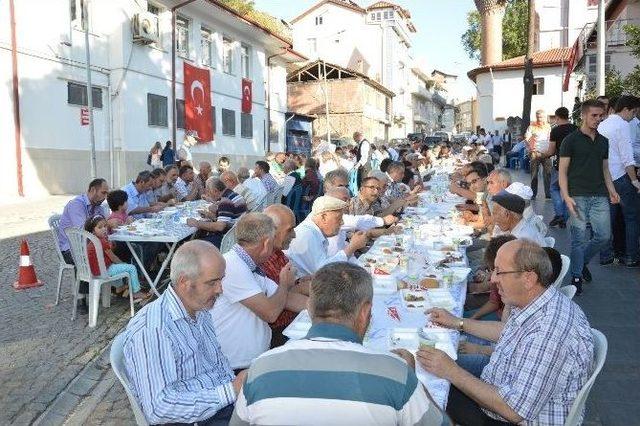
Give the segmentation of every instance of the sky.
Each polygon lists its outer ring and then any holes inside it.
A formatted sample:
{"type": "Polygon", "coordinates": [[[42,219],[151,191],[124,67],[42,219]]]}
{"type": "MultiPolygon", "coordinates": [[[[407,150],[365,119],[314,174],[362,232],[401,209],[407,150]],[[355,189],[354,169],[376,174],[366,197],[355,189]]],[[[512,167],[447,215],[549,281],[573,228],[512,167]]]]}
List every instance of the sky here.
{"type": "MultiPolygon", "coordinates": [[[[458,75],[458,86],[452,90],[459,100],[468,99],[476,93],[475,85],[466,77],[466,72],[478,66],[478,62],[469,58],[461,43],[461,36],[467,29],[466,20],[467,12],[476,9],[472,0],[395,0],[394,3],[399,5],[410,11],[417,33],[413,34],[413,57],[421,63],[425,62],[428,73],[434,68],[450,73],[458,75]]],[[[256,8],[283,19],[289,21],[321,0],[255,0],[256,8]]],[[[373,4],[377,0],[355,0],[362,8],[373,4]]]]}

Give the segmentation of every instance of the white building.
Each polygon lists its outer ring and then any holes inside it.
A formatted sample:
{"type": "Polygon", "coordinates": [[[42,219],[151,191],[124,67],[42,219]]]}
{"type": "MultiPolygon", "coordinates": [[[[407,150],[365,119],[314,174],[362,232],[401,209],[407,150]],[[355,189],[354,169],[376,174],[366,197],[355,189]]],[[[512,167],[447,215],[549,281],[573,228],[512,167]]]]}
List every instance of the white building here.
{"type": "MultiPolygon", "coordinates": [[[[415,133],[423,132],[427,135],[430,135],[437,131],[441,131],[454,132],[454,105],[446,90],[445,81],[434,78],[437,71],[432,72],[430,78],[420,69],[415,66],[412,70],[410,84],[410,90],[412,98],[412,128],[415,133]]],[[[446,74],[451,77],[456,77],[450,75],[446,74]]]]}
{"type": "MultiPolygon", "coordinates": [[[[480,67],[470,71],[467,76],[476,83],[479,115],[477,124],[489,131],[506,129],[508,117],[521,117],[523,104],[524,90],[523,86],[524,66],[524,56],[519,56],[493,65],[480,67]]],[[[549,117],[562,105],[572,111],[577,88],[577,76],[572,74],[568,92],[562,92],[562,84],[570,54],[571,48],[561,48],[538,52],[533,55],[533,66],[534,84],[531,108],[531,119],[535,119],[535,111],[543,108],[549,117]]]]}
{"type": "MultiPolygon", "coordinates": [[[[394,92],[392,107],[392,123],[388,138],[402,138],[413,131],[412,120],[412,99],[410,87],[412,60],[410,53],[412,43],[411,36],[416,30],[411,21],[411,15],[406,9],[385,1],[377,2],[366,8],[361,7],[352,0],[321,0],[291,21],[295,49],[311,59],[321,59],[362,73],[394,92]]],[[[370,137],[384,137],[384,135],[366,135],[370,137]]]]}
{"type": "MultiPolygon", "coordinates": [[[[16,195],[20,179],[26,195],[46,193],[78,193],[84,191],[90,178],[89,126],[80,126],[81,105],[86,103],[85,47],[81,16],[82,0],[13,1],[15,5],[15,41],[11,36],[9,1],[0,2],[0,140],[5,141],[5,152],[8,156],[1,173],[3,184],[0,195],[16,195]],[[19,130],[15,125],[14,104],[19,110],[19,130]],[[14,98],[14,75],[20,96],[14,98]],[[21,170],[14,146],[14,141],[21,158],[21,170]],[[17,68],[12,67],[12,57],[16,58],[17,68]]],[[[210,69],[215,135],[214,142],[193,147],[194,160],[216,161],[219,155],[229,155],[235,168],[263,156],[266,150],[284,149],[284,114],[286,110],[286,63],[305,59],[291,50],[293,45],[285,38],[213,0],[198,0],[179,9],[176,22],[177,51],[175,65],[177,112],[177,143],[183,141],[183,61],[210,69]],[[251,79],[253,85],[252,114],[241,114],[241,81],[243,77],[251,79]],[[274,143],[266,142],[270,132],[274,143]],[[269,118],[273,128],[268,132],[269,118]]],[[[154,142],[172,140],[172,8],[178,4],[177,0],[94,0],[88,3],[96,150],[97,154],[97,175],[108,179],[113,187],[120,186],[145,167],[148,152],[154,142]],[[157,40],[151,44],[134,43],[133,23],[136,17],[146,17],[150,34],[157,34],[157,40]]]]}
{"type": "Polygon", "coordinates": [[[535,5],[538,25],[537,30],[537,50],[542,51],[556,48],[571,47],[582,30],[587,25],[596,21],[597,17],[598,1],[588,0],[536,0],[535,5]]]}

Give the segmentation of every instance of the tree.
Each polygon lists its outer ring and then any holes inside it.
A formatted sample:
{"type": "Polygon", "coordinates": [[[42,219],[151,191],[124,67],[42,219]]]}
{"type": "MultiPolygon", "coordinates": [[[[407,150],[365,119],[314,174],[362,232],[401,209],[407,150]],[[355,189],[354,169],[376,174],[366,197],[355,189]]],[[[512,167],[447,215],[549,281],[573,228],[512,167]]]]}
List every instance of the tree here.
{"type": "MultiPolygon", "coordinates": [[[[527,44],[527,0],[508,0],[503,21],[503,60],[526,54],[527,44]]],[[[461,41],[464,48],[470,58],[480,60],[481,42],[481,18],[478,10],[473,10],[468,13],[467,18],[468,30],[461,36],[461,41]]]]}

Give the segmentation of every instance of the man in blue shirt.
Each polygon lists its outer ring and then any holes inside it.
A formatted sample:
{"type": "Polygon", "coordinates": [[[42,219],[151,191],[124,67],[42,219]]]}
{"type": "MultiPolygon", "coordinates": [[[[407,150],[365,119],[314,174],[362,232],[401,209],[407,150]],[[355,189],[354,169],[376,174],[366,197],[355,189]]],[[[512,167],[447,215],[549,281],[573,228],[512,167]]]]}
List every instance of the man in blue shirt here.
{"type": "Polygon", "coordinates": [[[221,282],[225,275],[225,260],[213,245],[204,241],[194,240],[184,244],[175,252],[171,264],[171,285],[157,300],[144,307],[129,323],[125,331],[124,353],[126,372],[131,384],[132,391],[141,406],[147,420],[151,424],[170,423],[211,425],[230,420],[236,398],[247,372],[242,371],[235,377],[226,357],[220,349],[209,312],[222,292],[221,282]]]}
{"type": "Polygon", "coordinates": [[[122,189],[128,194],[128,203],[127,214],[137,219],[144,217],[148,213],[154,213],[162,210],[164,205],[159,204],[152,206],[149,205],[147,197],[145,195],[146,192],[151,189],[154,182],[151,172],[147,171],[143,171],[138,174],[135,180],[126,185],[122,189]]]}

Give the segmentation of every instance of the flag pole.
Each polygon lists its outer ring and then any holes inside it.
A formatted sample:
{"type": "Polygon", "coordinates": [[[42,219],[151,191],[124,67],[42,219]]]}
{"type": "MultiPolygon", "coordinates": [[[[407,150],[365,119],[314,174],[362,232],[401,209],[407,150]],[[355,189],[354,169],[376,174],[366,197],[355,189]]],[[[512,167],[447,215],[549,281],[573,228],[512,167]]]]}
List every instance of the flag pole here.
{"type": "Polygon", "coordinates": [[[97,178],[96,161],[95,134],[94,127],[93,104],[92,88],[90,48],[89,43],[89,37],[88,6],[89,0],[83,2],[82,13],[82,21],[84,28],[85,48],[86,64],[87,86],[87,106],[89,117],[90,145],[90,168],[91,178],[93,179],[97,178]]]}

